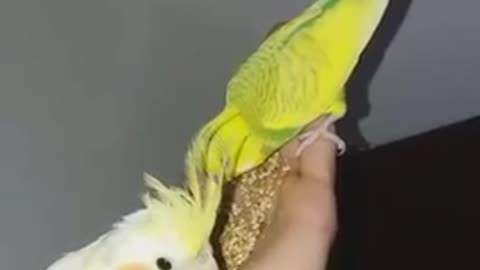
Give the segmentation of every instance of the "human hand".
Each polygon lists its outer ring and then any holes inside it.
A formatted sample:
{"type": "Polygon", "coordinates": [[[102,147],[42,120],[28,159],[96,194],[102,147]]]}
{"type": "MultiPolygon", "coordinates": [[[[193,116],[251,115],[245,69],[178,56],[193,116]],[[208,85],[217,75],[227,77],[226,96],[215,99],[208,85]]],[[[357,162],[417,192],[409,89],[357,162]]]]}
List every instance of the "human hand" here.
{"type": "MultiPolygon", "coordinates": [[[[271,223],[266,229],[265,237],[258,242],[252,254],[244,265],[243,270],[289,270],[293,269],[302,270],[318,270],[325,269],[330,248],[335,235],[337,222],[334,189],[336,146],[331,140],[320,138],[305,150],[299,158],[295,158],[295,151],[299,144],[298,140],[293,140],[281,150],[281,154],[291,168],[279,192],[271,223]]],[[[321,118],[312,124],[311,128],[321,123],[321,118]]],[[[331,127],[333,132],[335,127],[331,127]]]]}

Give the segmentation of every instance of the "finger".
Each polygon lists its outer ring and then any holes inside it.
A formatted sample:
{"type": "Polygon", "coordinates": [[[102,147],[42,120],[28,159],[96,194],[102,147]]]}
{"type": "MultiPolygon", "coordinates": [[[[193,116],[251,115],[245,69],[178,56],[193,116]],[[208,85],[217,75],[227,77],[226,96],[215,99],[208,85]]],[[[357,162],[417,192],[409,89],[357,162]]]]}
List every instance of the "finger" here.
{"type": "Polygon", "coordinates": [[[300,161],[296,155],[296,151],[298,148],[300,144],[298,140],[294,139],[290,141],[280,149],[280,154],[282,158],[283,162],[285,162],[289,167],[289,175],[299,175],[300,173],[300,161]]]}
{"type": "MultiPolygon", "coordinates": [[[[318,181],[323,181],[327,183],[333,182],[334,176],[336,156],[336,147],[335,143],[321,136],[316,141],[307,147],[299,158],[299,170],[302,178],[315,180],[318,181]]],[[[308,129],[313,128],[321,124],[322,118],[313,123],[308,129]]],[[[329,128],[332,132],[335,132],[335,128],[332,124],[329,128]]]]}

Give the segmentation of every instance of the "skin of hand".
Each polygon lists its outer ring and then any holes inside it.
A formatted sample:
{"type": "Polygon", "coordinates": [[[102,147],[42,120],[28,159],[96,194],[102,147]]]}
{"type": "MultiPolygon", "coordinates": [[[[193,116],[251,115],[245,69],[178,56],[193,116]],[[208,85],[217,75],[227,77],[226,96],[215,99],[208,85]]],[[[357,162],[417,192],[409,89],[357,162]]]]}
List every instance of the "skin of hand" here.
{"type": "MultiPolygon", "coordinates": [[[[265,237],[259,241],[249,259],[241,270],[322,270],[326,267],[330,248],[336,233],[337,221],[334,188],[336,152],[336,146],[332,141],[320,137],[296,159],[295,152],[299,145],[298,141],[294,140],[281,149],[282,156],[287,161],[291,168],[279,192],[271,223],[266,229],[265,237]]],[[[322,123],[321,118],[310,125],[307,130],[312,129],[322,123]]],[[[334,126],[330,126],[331,131],[335,132],[334,126]]]]}

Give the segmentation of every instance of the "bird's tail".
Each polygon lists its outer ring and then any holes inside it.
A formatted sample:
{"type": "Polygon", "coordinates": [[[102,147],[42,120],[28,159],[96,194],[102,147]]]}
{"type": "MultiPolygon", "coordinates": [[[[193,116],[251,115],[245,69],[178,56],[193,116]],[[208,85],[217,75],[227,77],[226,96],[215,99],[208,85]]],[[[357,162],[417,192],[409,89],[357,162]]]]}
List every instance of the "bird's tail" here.
{"type": "Polygon", "coordinates": [[[262,151],[263,145],[260,139],[253,135],[251,128],[238,111],[227,106],[220,114],[203,126],[193,139],[190,147],[187,152],[185,163],[186,163],[187,171],[198,164],[202,164],[202,167],[208,172],[225,171],[225,181],[230,180],[240,174],[262,163],[267,158],[262,151]],[[225,168],[225,160],[228,160],[228,168],[225,168]]]}

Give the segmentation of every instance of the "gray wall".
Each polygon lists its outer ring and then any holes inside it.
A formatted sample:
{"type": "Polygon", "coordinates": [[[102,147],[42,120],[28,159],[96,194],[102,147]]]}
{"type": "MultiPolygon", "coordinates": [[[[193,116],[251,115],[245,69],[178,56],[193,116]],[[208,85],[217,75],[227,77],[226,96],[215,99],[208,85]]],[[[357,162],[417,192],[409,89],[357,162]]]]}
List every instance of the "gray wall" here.
{"type": "MultiPolygon", "coordinates": [[[[112,222],[139,205],[139,196],[142,190],[141,175],[146,170],[157,176],[177,180],[181,174],[183,153],[189,138],[202,122],[219,110],[223,99],[223,87],[232,71],[258,43],[270,26],[302,9],[308,1],[274,0],[223,1],[71,0],[2,0],[0,6],[0,269],[43,269],[63,252],[80,247],[106,230],[112,222]]],[[[365,136],[374,146],[480,113],[477,80],[480,68],[478,1],[417,0],[411,7],[407,19],[385,55],[365,97],[369,104],[368,117],[359,122],[365,136]]]]}

